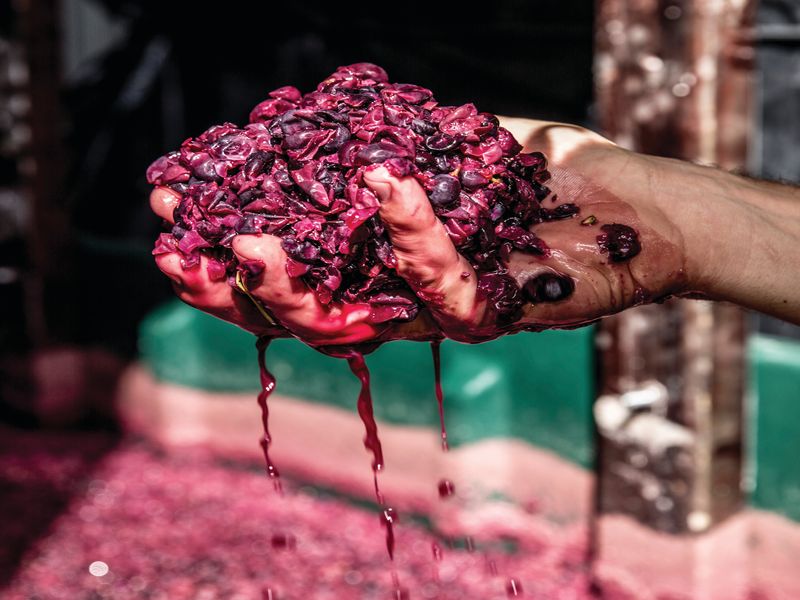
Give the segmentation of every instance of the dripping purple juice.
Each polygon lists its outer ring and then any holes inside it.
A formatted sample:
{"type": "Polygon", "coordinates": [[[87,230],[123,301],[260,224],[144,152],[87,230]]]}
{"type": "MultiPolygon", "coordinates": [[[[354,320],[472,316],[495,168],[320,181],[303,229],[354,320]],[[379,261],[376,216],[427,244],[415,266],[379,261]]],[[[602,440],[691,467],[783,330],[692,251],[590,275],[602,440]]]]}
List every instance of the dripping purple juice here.
{"type": "Polygon", "coordinates": [[[438,408],[440,422],[441,442],[442,449],[445,451],[449,450],[444,414],[443,392],[441,382],[441,373],[440,350],[441,342],[438,340],[431,342],[431,346],[434,368],[435,390],[438,408]]]}
{"type": "Polygon", "coordinates": [[[279,472],[270,457],[269,451],[269,447],[271,443],[271,438],[269,430],[269,413],[268,400],[275,388],[276,382],[274,376],[267,370],[265,354],[270,342],[269,338],[260,338],[257,343],[258,360],[261,389],[258,395],[258,402],[261,412],[263,431],[263,435],[260,440],[260,444],[263,452],[267,474],[273,480],[276,491],[282,492],[279,472]]]}

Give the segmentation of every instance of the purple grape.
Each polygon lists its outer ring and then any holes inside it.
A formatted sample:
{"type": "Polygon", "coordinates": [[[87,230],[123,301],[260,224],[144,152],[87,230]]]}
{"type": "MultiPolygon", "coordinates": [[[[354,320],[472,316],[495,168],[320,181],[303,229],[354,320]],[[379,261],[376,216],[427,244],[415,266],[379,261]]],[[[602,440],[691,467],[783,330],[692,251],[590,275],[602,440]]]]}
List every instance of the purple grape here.
{"type": "Polygon", "coordinates": [[[572,295],[575,288],[575,281],[569,276],[552,273],[545,273],[529,280],[525,282],[522,288],[522,294],[527,301],[532,303],[555,302],[562,300],[572,295]]]}
{"type": "Polygon", "coordinates": [[[338,150],[347,142],[350,140],[351,136],[349,129],[343,125],[337,124],[335,128],[335,132],[331,139],[322,147],[325,152],[334,152],[338,150]]]}
{"type": "Polygon", "coordinates": [[[252,179],[261,174],[274,160],[274,154],[270,152],[260,151],[254,151],[246,160],[243,171],[245,175],[248,179],[252,179]]]}
{"type": "Polygon", "coordinates": [[[402,147],[387,141],[380,141],[380,142],[368,145],[359,150],[356,156],[356,164],[365,165],[382,162],[394,158],[401,158],[407,155],[406,151],[402,147]]]}
{"type": "Polygon", "coordinates": [[[320,257],[320,250],[319,246],[310,240],[300,241],[293,237],[284,237],[282,240],[282,247],[287,254],[292,258],[301,262],[312,262],[316,260],[320,257]]]}
{"type": "Polygon", "coordinates": [[[509,161],[508,168],[524,179],[532,179],[538,173],[545,171],[547,166],[547,161],[544,155],[540,152],[534,152],[527,154],[520,154],[509,161]]]}
{"type": "Polygon", "coordinates": [[[459,176],[462,186],[468,190],[473,190],[479,187],[486,186],[490,181],[477,170],[462,170],[459,176]]]}
{"type": "Polygon", "coordinates": [[[609,257],[612,262],[625,262],[635,257],[641,250],[641,245],[639,241],[637,232],[632,228],[626,225],[614,223],[600,226],[602,232],[596,239],[602,253],[608,253],[609,257]]]}
{"type": "Polygon", "coordinates": [[[195,177],[203,181],[211,182],[220,179],[215,169],[215,164],[210,157],[208,159],[201,162],[197,162],[192,168],[195,177]]]}
{"type": "Polygon", "coordinates": [[[425,147],[432,152],[439,153],[444,153],[454,149],[458,144],[458,140],[452,136],[444,133],[437,133],[430,136],[425,139],[425,147]]]}
{"type": "Polygon", "coordinates": [[[437,132],[437,128],[435,124],[429,121],[420,118],[416,118],[412,120],[411,127],[414,132],[426,136],[431,136],[437,132]]]}
{"type": "Polygon", "coordinates": [[[433,178],[433,186],[428,195],[430,202],[436,207],[444,207],[449,206],[458,201],[461,188],[458,178],[448,175],[438,175],[433,178]]]}
{"type": "Polygon", "coordinates": [[[546,220],[557,220],[571,218],[579,213],[579,207],[572,203],[565,203],[550,209],[542,209],[542,217],[546,220]]]}

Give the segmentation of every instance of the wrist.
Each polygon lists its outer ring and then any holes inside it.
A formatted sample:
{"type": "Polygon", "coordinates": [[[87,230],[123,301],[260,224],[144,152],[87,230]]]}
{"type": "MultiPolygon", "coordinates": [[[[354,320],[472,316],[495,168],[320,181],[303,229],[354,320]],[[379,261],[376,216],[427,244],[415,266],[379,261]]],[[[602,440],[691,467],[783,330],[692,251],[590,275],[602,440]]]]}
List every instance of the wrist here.
{"type": "Polygon", "coordinates": [[[676,230],[675,236],[682,248],[685,277],[684,288],[678,293],[697,293],[714,297],[722,297],[730,279],[729,267],[737,246],[734,241],[749,237],[742,207],[730,194],[730,182],[726,181],[728,173],[682,161],[649,156],[644,159],[649,163],[651,188],[649,201],[676,230]]]}

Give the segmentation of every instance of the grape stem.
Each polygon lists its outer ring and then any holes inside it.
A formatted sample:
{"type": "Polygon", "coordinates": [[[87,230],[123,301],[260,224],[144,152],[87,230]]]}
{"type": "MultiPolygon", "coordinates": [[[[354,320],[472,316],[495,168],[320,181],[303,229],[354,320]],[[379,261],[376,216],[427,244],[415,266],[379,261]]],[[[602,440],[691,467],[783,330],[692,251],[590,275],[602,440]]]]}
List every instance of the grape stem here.
{"type": "Polygon", "coordinates": [[[270,314],[260,301],[258,300],[252,295],[242,277],[241,271],[237,271],[235,277],[236,287],[248,297],[255,306],[259,312],[267,322],[269,324],[274,326],[278,324],[274,317],[270,314]]]}

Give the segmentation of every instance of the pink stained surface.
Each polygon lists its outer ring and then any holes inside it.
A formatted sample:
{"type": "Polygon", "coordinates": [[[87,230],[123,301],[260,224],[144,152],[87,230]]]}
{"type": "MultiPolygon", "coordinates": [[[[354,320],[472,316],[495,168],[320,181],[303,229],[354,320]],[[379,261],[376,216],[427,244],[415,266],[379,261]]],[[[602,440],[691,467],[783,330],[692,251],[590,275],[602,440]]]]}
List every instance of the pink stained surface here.
{"type": "Polygon", "coordinates": [[[535,552],[504,552],[498,545],[476,552],[465,551],[463,539],[454,548],[408,516],[399,515],[394,563],[388,560],[378,511],[359,507],[286,481],[286,495],[278,495],[261,468],[220,462],[199,449],[165,455],[142,443],[94,434],[49,435],[0,429],[0,540],[0,597],[7,599],[161,598],[180,599],[252,598],[303,599],[396,598],[391,574],[394,568],[409,598],[507,599],[509,582],[523,591],[517,597],[582,600],[590,597],[582,550],[569,541],[544,545],[535,552]],[[108,567],[106,575],[92,575],[88,569],[98,560],[108,567]],[[440,549],[441,558],[436,561],[432,548],[440,549]]]}

